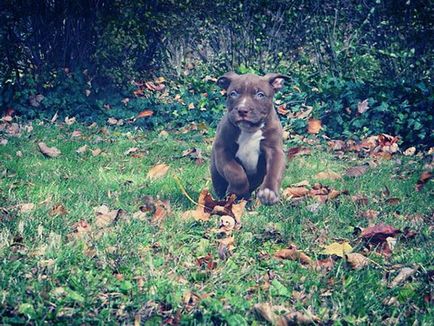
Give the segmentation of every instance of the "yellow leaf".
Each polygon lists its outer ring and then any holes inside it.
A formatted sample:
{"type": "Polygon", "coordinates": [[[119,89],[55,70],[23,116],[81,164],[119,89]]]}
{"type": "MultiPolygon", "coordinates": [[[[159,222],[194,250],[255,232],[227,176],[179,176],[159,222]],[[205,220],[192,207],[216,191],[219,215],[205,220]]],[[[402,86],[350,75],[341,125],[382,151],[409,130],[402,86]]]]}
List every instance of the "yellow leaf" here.
{"type": "Polygon", "coordinates": [[[310,119],[308,122],[308,133],[312,134],[316,134],[320,132],[321,128],[321,120],[315,119],[310,119]]]}
{"type": "Polygon", "coordinates": [[[153,179],[153,180],[158,179],[164,177],[167,173],[170,167],[167,164],[163,163],[162,164],[158,164],[151,168],[147,174],[148,178],[153,179]]]}
{"type": "Polygon", "coordinates": [[[326,179],[334,180],[339,179],[343,178],[342,177],[341,175],[335,172],[331,171],[323,171],[325,172],[321,172],[315,175],[315,179],[321,180],[326,179]]]}
{"type": "Polygon", "coordinates": [[[321,254],[330,255],[335,255],[340,257],[344,257],[345,255],[346,254],[351,252],[352,251],[352,247],[350,246],[348,242],[343,242],[341,243],[335,242],[329,245],[325,246],[324,245],[324,249],[321,253],[321,254]]]}

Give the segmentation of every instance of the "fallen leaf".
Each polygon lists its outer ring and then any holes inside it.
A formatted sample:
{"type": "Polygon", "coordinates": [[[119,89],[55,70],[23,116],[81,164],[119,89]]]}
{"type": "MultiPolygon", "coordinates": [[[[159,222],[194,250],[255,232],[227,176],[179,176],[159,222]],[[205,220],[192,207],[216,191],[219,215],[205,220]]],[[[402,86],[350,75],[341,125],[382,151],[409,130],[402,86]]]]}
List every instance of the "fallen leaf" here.
{"type": "Polygon", "coordinates": [[[277,324],[276,323],[276,319],[279,317],[273,312],[272,305],[269,303],[258,303],[254,305],[253,310],[257,317],[258,317],[268,322],[273,325],[277,324]]]}
{"type": "Polygon", "coordinates": [[[321,120],[315,119],[309,119],[308,122],[308,133],[313,134],[317,134],[320,132],[321,128],[321,120]]]}
{"type": "Polygon", "coordinates": [[[385,203],[392,205],[397,205],[402,201],[398,198],[387,198],[385,201],[385,203]]]}
{"type": "Polygon", "coordinates": [[[309,325],[320,324],[320,318],[315,315],[312,314],[308,311],[302,312],[297,311],[284,315],[284,320],[279,322],[279,325],[309,325]]]}
{"type": "Polygon", "coordinates": [[[95,225],[100,228],[103,228],[108,226],[114,222],[121,212],[120,208],[115,210],[110,210],[108,206],[104,205],[101,205],[101,206],[94,208],[95,213],[96,217],[95,221],[95,225]]]}
{"type": "Polygon", "coordinates": [[[335,255],[339,257],[344,257],[345,255],[346,254],[351,252],[352,251],[352,247],[350,246],[348,242],[343,242],[341,243],[335,242],[333,243],[322,247],[325,248],[321,252],[321,254],[328,255],[335,255]]]}
{"type": "Polygon", "coordinates": [[[187,219],[192,218],[196,220],[204,221],[208,221],[210,219],[211,215],[210,213],[206,213],[203,209],[198,209],[194,210],[190,210],[183,212],[183,214],[181,216],[182,219],[187,219]]]}
{"type": "Polygon", "coordinates": [[[416,184],[415,188],[418,192],[422,190],[424,186],[432,177],[432,173],[427,171],[423,171],[416,184]]]}
{"type": "Polygon", "coordinates": [[[401,269],[396,277],[390,282],[388,286],[389,288],[393,288],[403,283],[417,272],[418,269],[417,268],[413,268],[405,267],[401,269]]]}
{"type": "Polygon", "coordinates": [[[306,265],[312,265],[312,259],[304,253],[303,252],[298,250],[296,246],[292,245],[291,244],[288,248],[282,249],[277,251],[274,255],[275,258],[282,259],[287,259],[299,261],[303,264],[306,265]]]}
{"type": "Polygon", "coordinates": [[[122,154],[126,156],[127,156],[131,154],[131,153],[135,153],[139,151],[139,148],[135,147],[131,147],[133,148],[130,148],[122,154]]]}
{"type": "Polygon", "coordinates": [[[393,226],[382,224],[377,224],[379,225],[374,225],[366,228],[361,231],[360,237],[370,242],[375,243],[380,243],[386,241],[387,237],[392,237],[402,232],[398,229],[394,228],[393,226]]]}
{"type": "Polygon", "coordinates": [[[287,187],[289,188],[285,188],[282,192],[282,197],[286,199],[289,199],[295,197],[302,197],[307,195],[308,193],[309,195],[309,189],[308,189],[304,187],[287,187]]]}
{"type": "Polygon", "coordinates": [[[65,120],[64,120],[67,125],[71,125],[75,123],[76,122],[76,118],[75,117],[69,118],[70,117],[65,117],[65,120]]]}
{"type": "Polygon", "coordinates": [[[357,108],[357,110],[359,114],[363,114],[365,112],[369,109],[369,106],[368,99],[366,99],[363,101],[358,103],[357,108]]]}
{"type": "Polygon", "coordinates": [[[353,269],[358,270],[363,268],[364,267],[369,265],[369,259],[359,253],[349,253],[345,255],[345,257],[347,262],[351,267],[353,269]]]}
{"type": "Polygon", "coordinates": [[[335,172],[331,171],[326,171],[322,172],[319,172],[319,173],[315,175],[315,178],[319,180],[329,179],[330,180],[334,180],[341,179],[342,177],[341,175],[335,172]]]}
{"type": "Polygon", "coordinates": [[[160,224],[167,216],[170,212],[170,207],[169,202],[165,201],[158,200],[156,203],[156,206],[154,214],[153,214],[151,222],[155,224],[160,224]]]}
{"type": "Polygon", "coordinates": [[[72,132],[71,137],[80,137],[82,136],[81,131],[77,130],[76,130],[72,132]]]}
{"type": "Polygon", "coordinates": [[[54,124],[58,118],[58,111],[56,111],[56,112],[53,116],[50,121],[53,125],[54,124]]]}
{"type": "Polygon", "coordinates": [[[361,211],[360,216],[361,216],[368,219],[369,220],[373,220],[377,218],[379,214],[379,212],[374,210],[367,210],[362,212],[361,211]]]}
{"type": "Polygon", "coordinates": [[[159,179],[165,176],[169,170],[170,167],[167,164],[163,163],[162,164],[158,164],[152,167],[148,172],[147,177],[153,180],[159,179]]]}
{"type": "Polygon", "coordinates": [[[196,260],[198,266],[203,269],[208,270],[212,270],[216,268],[217,267],[217,263],[214,260],[211,254],[209,253],[208,255],[199,257],[196,260]]]}
{"type": "Polygon", "coordinates": [[[335,262],[331,257],[327,257],[327,258],[315,261],[314,265],[315,269],[320,271],[327,272],[332,270],[334,266],[335,262]]]}
{"type": "Polygon", "coordinates": [[[361,176],[366,173],[369,168],[368,166],[364,165],[360,166],[358,166],[352,167],[346,170],[345,175],[345,176],[350,177],[357,177],[361,176]]]}
{"type": "Polygon", "coordinates": [[[91,151],[92,155],[93,156],[95,157],[101,154],[102,152],[103,151],[99,148],[97,148],[91,151]]]}
{"type": "Polygon", "coordinates": [[[145,118],[148,117],[150,117],[155,113],[151,110],[146,110],[139,112],[135,117],[135,119],[145,118]]]}
{"type": "Polygon", "coordinates": [[[76,150],[76,153],[81,154],[86,152],[88,148],[88,146],[86,145],[84,145],[80,147],[76,150]]]}
{"type": "Polygon", "coordinates": [[[39,149],[45,156],[53,158],[58,156],[62,153],[57,148],[53,147],[48,147],[45,143],[41,142],[39,142],[38,145],[39,149]]]}
{"type": "Polygon", "coordinates": [[[405,156],[412,156],[416,153],[416,149],[413,145],[413,147],[410,147],[406,149],[403,153],[405,156]]]}
{"type": "Polygon", "coordinates": [[[35,206],[33,203],[25,203],[18,205],[20,212],[21,213],[25,213],[33,210],[35,206]]]}
{"type": "Polygon", "coordinates": [[[222,232],[223,231],[228,234],[232,232],[234,230],[236,223],[234,217],[227,215],[223,215],[220,219],[219,228],[222,232]]]}
{"type": "Polygon", "coordinates": [[[68,214],[68,212],[62,204],[55,204],[51,209],[49,213],[49,215],[54,216],[64,215],[68,214]]]}
{"type": "Polygon", "coordinates": [[[118,120],[114,118],[110,117],[110,119],[109,117],[107,121],[108,123],[108,124],[112,125],[116,125],[118,122],[118,120]]]}
{"type": "Polygon", "coordinates": [[[351,200],[355,203],[359,205],[367,205],[369,202],[369,200],[367,196],[358,194],[360,195],[355,195],[351,196],[351,200]]]}
{"type": "Polygon", "coordinates": [[[68,235],[68,239],[71,240],[76,239],[80,239],[87,235],[91,230],[91,228],[89,224],[86,221],[82,220],[81,221],[74,223],[72,227],[72,232],[68,235]]]}
{"type": "Polygon", "coordinates": [[[287,152],[287,159],[289,160],[295,157],[296,156],[308,155],[311,153],[311,149],[307,148],[297,147],[291,147],[293,148],[289,148],[287,152]]]}

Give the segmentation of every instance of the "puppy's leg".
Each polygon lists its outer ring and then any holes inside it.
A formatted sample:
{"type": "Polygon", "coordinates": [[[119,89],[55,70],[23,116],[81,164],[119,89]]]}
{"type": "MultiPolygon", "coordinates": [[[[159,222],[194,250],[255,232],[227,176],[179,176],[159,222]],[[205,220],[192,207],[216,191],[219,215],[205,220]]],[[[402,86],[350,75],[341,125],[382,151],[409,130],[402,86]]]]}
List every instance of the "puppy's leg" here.
{"type": "Polygon", "coordinates": [[[280,147],[276,148],[270,147],[272,148],[264,148],[264,152],[266,159],[266,173],[262,185],[261,185],[257,195],[260,200],[263,204],[270,205],[274,204],[280,199],[278,194],[285,167],[285,157],[283,151],[280,147]]]}
{"type": "Polygon", "coordinates": [[[220,175],[214,165],[212,165],[211,168],[211,175],[213,187],[216,194],[218,198],[223,198],[226,194],[228,186],[228,182],[220,175]]]}
{"type": "Polygon", "coordinates": [[[234,160],[227,162],[223,169],[224,176],[228,183],[227,193],[236,195],[240,198],[249,198],[250,195],[249,190],[249,183],[248,178],[245,171],[241,165],[234,160]]]}

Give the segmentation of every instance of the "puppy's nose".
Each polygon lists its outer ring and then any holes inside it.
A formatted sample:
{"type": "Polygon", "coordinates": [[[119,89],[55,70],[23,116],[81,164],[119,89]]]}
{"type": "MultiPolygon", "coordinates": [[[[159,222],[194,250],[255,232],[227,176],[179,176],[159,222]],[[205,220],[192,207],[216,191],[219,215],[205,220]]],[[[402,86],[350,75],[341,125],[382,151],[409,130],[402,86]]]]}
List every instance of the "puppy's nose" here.
{"type": "Polygon", "coordinates": [[[247,116],[248,112],[248,108],[246,107],[239,107],[237,108],[238,114],[242,117],[243,117],[247,116]]]}

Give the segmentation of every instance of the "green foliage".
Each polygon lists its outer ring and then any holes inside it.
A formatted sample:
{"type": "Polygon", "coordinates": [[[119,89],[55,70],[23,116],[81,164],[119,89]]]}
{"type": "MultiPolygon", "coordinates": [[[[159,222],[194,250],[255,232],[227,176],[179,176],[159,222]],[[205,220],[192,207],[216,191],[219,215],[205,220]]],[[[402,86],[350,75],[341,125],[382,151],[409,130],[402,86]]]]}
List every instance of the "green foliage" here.
{"type": "MultiPolygon", "coordinates": [[[[413,190],[425,163],[422,158],[399,156],[399,160],[381,160],[365,174],[357,178],[320,181],[336,190],[348,190],[350,195],[323,204],[312,212],[310,201],[301,201],[296,206],[284,201],[272,207],[261,206],[243,214],[241,230],[234,231],[235,247],[228,259],[219,259],[218,236],[212,230],[219,227],[219,219],[213,216],[208,223],[182,218],[182,213],[194,207],[174,181],[175,174],[194,200],[203,188],[208,186],[210,147],[203,132],[170,133],[167,138],[160,138],[157,132],[108,126],[106,134],[77,123],[71,126],[46,124],[36,120],[32,131],[24,132],[21,137],[8,137],[9,143],[0,147],[0,207],[0,290],[2,294],[0,318],[4,324],[45,323],[78,324],[131,324],[139,318],[144,325],[168,324],[180,318],[180,324],[205,324],[251,325],[262,323],[252,311],[255,304],[263,302],[302,312],[309,311],[318,316],[322,323],[346,324],[351,323],[380,324],[392,316],[395,323],[433,324],[434,308],[425,298],[432,292],[431,272],[433,268],[432,200],[433,182],[428,182],[420,193],[413,190]],[[302,265],[297,261],[279,260],[272,257],[276,251],[293,243],[313,259],[324,249],[320,246],[342,238],[359,242],[353,232],[355,226],[366,227],[372,222],[390,224],[404,231],[405,227],[417,232],[414,238],[399,237],[391,257],[387,260],[374,253],[369,254],[370,266],[354,271],[341,258],[327,274],[302,265]],[[144,195],[170,201],[171,211],[158,226],[147,218],[134,217],[144,203],[144,195]],[[95,208],[103,204],[122,211],[114,223],[102,230],[95,222],[95,208]],[[393,288],[387,286],[402,266],[418,266],[418,272],[403,284],[393,288]],[[170,171],[163,179],[151,180],[144,177],[151,167],[162,162],[170,164],[170,171]],[[58,158],[45,158],[35,145],[39,140],[56,147],[63,153],[58,158]],[[199,165],[181,153],[191,147],[202,151],[206,163],[199,165]],[[80,238],[74,237],[75,224],[85,220],[90,226],[90,233],[80,238]],[[210,254],[217,266],[212,270],[198,266],[197,259],[210,254]],[[379,211],[379,216],[373,221],[361,218],[361,213],[369,209],[379,211]],[[397,205],[388,204],[383,197],[385,186],[393,197],[402,199],[397,205]],[[147,154],[140,158],[123,154],[131,147],[137,147],[147,154]],[[367,195],[368,203],[359,207],[351,199],[351,195],[367,195]],[[68,213],[62,215],[50,214],[52,206],[62,204],[68,213]],[[22,203],[34,203],[34,210],[25,212],[18,209],[22,203]],[[98,146],[104,152],[96,157],[89,152],[98,146]],[[78,155],[76,149],[86,144],[90,150],[78,155]],[[70,137],[77,130],[81,132],[82,137],[70,137]],[[406,178],[393,178],[397,171],[406,178]],[[15,155],[19,148],[23,156],[15,155]]],[[[311,146],[312,154],[290,160],[283,181],[283,187],[305,180],[314,185],[318,171],[330,170],[341,173],[349,167],[369,162],[348,153],[340,160],[325,149],[311,146]]]]}
{"type": "MultiPolygon", "coordinates": [[[[174,2],[170,0],[154,1],[85,1],[43,0],[36,8],[28,2],[16,2],[8,0],[0,14],[4,27],[0,33],[0,51],[5,54],[0,60],[0,99],[3,108],[12,107],[28,117],[49,116],[58,111],[61,115],[100,116],[130,117],[146,109],[156,113],[152,118],[139,122],[150,128],[171,123],[176,126],[193,121],[213,124],[223,112],[222,103],[218,90],[203,79],[207,76],[216,77],[229,70],[262,73],[276,71],[292,75],[294,83],[278,98],[293,112],[303,111],[306,105],[314,107],[313,116],[322,119],[325,132],[332,137],[361,137],[382,132],[397,134],[407,143],[429,144],[432,140],[432,110],[433,99],[432,74],[434,53],[433,44],[433,6],[421,0],[343,1],[334,2],[305,0],[299,1],[215,1],[207,0],[174,2]],[[145,82],[161,76],[166,77],[168,93],[165,99],[157,93],[147,93],[145,98],[134,98],[132,82],[145,82]],[[36,108],[29,105],[29,97],[37,94],[45,96],[41,106],[36,108]],[[369,111],[357,115],[357,104],[365,99],[369,100],[369,111]],[[185,104],[172,99],[179,94],[185,104]],[[129,97],[128,106],[121,101],[129,97]],[[292,91],[295,84],[301,91],[292,91]],[[187,109],[192,102],[196,109],[187,109]]],[[[306,118],[284,121],[291,130],[302,133],[306,131],[306,118]]]]}

